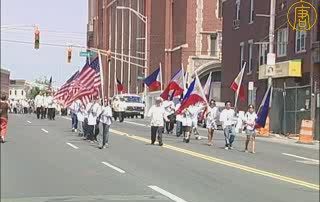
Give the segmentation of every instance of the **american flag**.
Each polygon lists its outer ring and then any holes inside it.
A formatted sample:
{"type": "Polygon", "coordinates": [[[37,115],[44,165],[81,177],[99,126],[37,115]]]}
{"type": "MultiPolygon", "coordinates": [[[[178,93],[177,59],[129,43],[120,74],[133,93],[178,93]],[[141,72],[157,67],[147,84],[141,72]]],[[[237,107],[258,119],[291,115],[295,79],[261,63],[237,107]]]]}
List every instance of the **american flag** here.
{"type": "Polygon", "coordinates": [[[64,98],[67,98],[69,90],[69,88],[71,84],[78,76],[79,75],[79,71],[76,71],[66,82],[64,85],[62,85],[60,89],[55,93],[54,98],[55,100],[59,100],[62,101],[66,99],[64,98]]]}
{"type": "Polygon", "coordinates": [[[67,106],[71,105],[72,102],[78,99],[80,99],[84,105],[85,104],[88,103],[90,97],[93,96],[99,96],[100,94],[101,81],[100,72],[99,58],[97,56],[90,64],[90,65],[84,67],[79,74],[72,87],[70,95],[66,103],[67,106]]]}

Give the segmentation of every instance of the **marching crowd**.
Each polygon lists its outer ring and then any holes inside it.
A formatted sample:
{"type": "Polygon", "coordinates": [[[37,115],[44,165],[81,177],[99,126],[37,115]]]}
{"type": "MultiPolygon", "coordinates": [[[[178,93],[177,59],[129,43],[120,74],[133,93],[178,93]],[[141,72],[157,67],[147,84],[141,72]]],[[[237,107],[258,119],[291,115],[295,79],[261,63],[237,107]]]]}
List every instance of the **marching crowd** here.
{"type": "MultiPolygon", "coordinates": [[[[98,136],[101,132],[102,139],[99,148],[102,149],[108,147],[109,134],[109,130],[114,118],[120,117],[119,121],[123,122],[124,114],[115,115],[112,109],[111,105],[119,105],[121,101],[115,100],[111,104],[111,100],[105,99],[104,102],[96,97],[92,97],[88,104],[84,105],[80,100],[76,100],[66,110],[53,98],[52,93],[42,93],[37,94],[34,100],[6,101],[6,97],[2,95],[1,108],[1,140],[4,141],[7,125],[7,116],[8,111],[15,113],[30,113],[35,112],[38,119],[44,119],[55,120],[56,111],[60,111],[63,116],[69,111],[71,116],[72,124],[72,131],[78,133],[78,135],[93,143],[98,141],[98,136]],[[100,123],[103,129],[100,131],[100,123]]],[[[230,101],[225,102],[225,108],[220,112],[214,100],[210,100],[207,104],[200,103],[194,104],[181,111],[179,109],[181,105],[180,100],[169,101],[165,101],[160,97],[158,97],[155,104],[148,111],[147,116],[150,117],[151,135],[151,144],[155,144],[156,139],[158,139],[159,145],[163,146],[163,140],[162,135],[165,131],[169,134],[173,133],[174,127],[176,130],[176,137],[183,135],[183,141],[189,144],[192,133],[198,141],[200,138],[198,127],[198,121],[199,115],[205,122],[208,135],[208,146],[212,146],[214,133],[217,128],[217,121],[221,124],[224,133],[226,150],[232,150],[236,132],[236,126],[239,121],[239,117],[231,105],[230,101]]],[[[245,144],[245,152],[248,152],[249,144],[251,141],[251,152],[255,154],[255,123],[257,116],[253,106],[249,105],[248,110],[240,120],[243,124],[247,137],[245,144]]]]}

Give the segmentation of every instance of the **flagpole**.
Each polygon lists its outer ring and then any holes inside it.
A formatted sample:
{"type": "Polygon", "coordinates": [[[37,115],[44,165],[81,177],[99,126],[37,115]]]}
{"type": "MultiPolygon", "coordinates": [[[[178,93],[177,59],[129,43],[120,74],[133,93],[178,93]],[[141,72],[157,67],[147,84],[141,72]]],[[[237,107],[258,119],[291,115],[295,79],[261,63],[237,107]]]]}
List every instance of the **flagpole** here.
{"type": "Polygon", "coordinates": [[[163,90],[163,83],[162,70],[162,66],[160,61],[159,67],[160,65],[160,69],[161,83],[161,93],[163,90]]]}
{"type": "Polygon", "coordinates": [[[105,98],[104,93],[105,95],[104,90],[104,81],[103,68],[102,63],[100,50],[98,50],[99,63],[100,69],[101,84],[101,88],[102,94],[101,92],[102,96],[102,101],[103,107],[105,103],[104,102],[104,96],[105,98]]]}
{"type": "Polygon", "coordinates": [[[245,62],[241,70],[241,76],[240,81],[238,85],[238,87],[236,93],[235,101],[235,105],[234,106],[236,110],[237,108],[237,103],[240,90],[242,83],[244,72],[246,66],[246,62],[245,62]]]}

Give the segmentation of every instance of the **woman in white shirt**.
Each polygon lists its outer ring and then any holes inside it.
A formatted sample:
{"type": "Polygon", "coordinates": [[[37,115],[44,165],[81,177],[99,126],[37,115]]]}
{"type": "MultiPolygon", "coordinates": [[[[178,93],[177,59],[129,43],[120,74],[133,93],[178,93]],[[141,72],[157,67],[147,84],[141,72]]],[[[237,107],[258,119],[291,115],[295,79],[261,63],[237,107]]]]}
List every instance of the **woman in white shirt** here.
{"type": "Polygon", "coordinates": [[[190,140],[190,136],[192,128],[192,113],[191,113],[189,108],[186,108],[188,109],[183,110],[182,114],[183,114],[182,122],[184,137],[184,141],[187,143],[189,143],[190,140]]]}
{"type": "Polygon", "coordinates": [[[206,118],[206,127],[208,130],[208,146],[212,146],[213,144],[213,138],[214,130],[218,129],[217,128],[216,121],[218,114],[218,108],[216,106],[215,100],[210,100],[210,103],[206,110],[204,118],[205,116],[206,118]]]}
{"type": "Polygon", "coordinates": [[[104,149],[104,148],[108,147],[109,131],[110,127],[112,123],[112,110],[107,99],[106,99],[103,108],[102,106],[102,111],[100,117],[100,122],[101,122],[103,127],[102,134],[102,143],[100,147],[100,149],[104,149]]]}
{"type": "Polygon", "coordinates": [[[246,132],[247,138],[245,144],[245,152],[248,152],[248,147],[251,140],[252,151],[250,152],[255,153],[255,135],[256,137],[255,129],[255,125],[257,117],[257,115],[254,110],[254,106],[253,105],[249,105],[247,113],[246,112],[244,121],[246,128],[246,132]]]}

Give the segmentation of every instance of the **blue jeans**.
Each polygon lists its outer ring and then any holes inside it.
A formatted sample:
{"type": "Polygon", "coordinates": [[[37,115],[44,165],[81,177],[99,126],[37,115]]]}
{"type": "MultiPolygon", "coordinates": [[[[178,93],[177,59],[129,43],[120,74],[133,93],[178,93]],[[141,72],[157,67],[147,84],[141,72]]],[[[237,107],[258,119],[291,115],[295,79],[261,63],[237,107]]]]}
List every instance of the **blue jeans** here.
{"type": "Polygon", "coordinates": [[[72,125],[72,129],[77,129],[78,127],[78,122],[77,115],[75,113],[71,113],[72,125]]]}
{"type": "Polygon", "coordinates": [[[226,126],[225,130],[224,128],[224,133],[226,145],[224,146],[228,147],[232,147],[232,143],[234,142],[235,136],[235,126],[226,126]]]}

